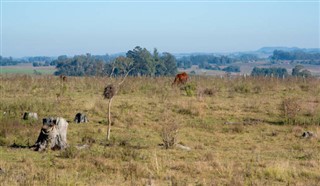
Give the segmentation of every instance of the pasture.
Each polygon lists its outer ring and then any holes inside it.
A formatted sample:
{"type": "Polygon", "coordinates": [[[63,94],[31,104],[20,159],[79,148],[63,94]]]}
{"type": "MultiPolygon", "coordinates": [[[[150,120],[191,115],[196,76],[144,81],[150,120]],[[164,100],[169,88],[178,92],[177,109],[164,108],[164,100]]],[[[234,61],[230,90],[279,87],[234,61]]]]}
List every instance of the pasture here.
{"type": "Polygon", "coordinates": [[[48,75],[53,74],[55,71],[56,70],[55,67],[50,66],[48,67],[34,67],[33,68],[32,63],[24,63],[26,64],[22,64],[14,66],[1,66],[0,69],[0,74],[26,74],[33,75],[31,74],[38,75],[36,74],[48,75]]]}
{"type": "Polygon", "coordinates": [[[69,77],[65,83],[57,77],[49,75],[41,76],[19,75],[1,75],[0,84],[1,95],[0,100],[0,185],[302,185],[320,185],[320,79],[287,78],[289,79],[240,77],[223,78],[204,76],[193,76],[184,87],[171,86],[174,77],[149,78],[145,77],[128,77],[113,100],[111,110],[112,125],[110,141],[106,141],[108,101],[101,96],[106,85],[122,81],[119,79],[100,77],[69,77]],[[69,120],[68,137],[69,147],[62,151],[35,152],[25,147],[33,144],[38,137],[42,123],[41,119],[37,121],[23,121],[20,114],[26,111],[37,112],[39,117],[59,116],[69,120]],[[160,145],[167,136],[175,136],[178,144],[192,149],[188,150],[176,146],[166,149],[160,145]],[[84,112],[88,117],[89,123],[77,124],[72,121],[77,112],[84,112]],[[311,131],[315,136],[308,138],[300,137],[304,131],[311,131]],[[81,149],[75,148],[86,144],[87,148],[81,149]]]}

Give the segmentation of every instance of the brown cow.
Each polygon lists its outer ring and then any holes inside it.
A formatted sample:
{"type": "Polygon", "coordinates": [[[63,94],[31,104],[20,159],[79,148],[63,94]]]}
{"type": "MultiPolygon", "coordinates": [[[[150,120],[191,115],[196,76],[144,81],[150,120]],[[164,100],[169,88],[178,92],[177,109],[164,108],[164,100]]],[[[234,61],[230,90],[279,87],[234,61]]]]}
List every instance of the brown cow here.
{"type": "Polygon", "coordinates": [[[186,72],[182,72],[184,73],[180,73],[175,76],[175,79],[173,83],[171,84],[174,85],[185,84],[187,81],[189,76],[188,75],[186,72]]]}

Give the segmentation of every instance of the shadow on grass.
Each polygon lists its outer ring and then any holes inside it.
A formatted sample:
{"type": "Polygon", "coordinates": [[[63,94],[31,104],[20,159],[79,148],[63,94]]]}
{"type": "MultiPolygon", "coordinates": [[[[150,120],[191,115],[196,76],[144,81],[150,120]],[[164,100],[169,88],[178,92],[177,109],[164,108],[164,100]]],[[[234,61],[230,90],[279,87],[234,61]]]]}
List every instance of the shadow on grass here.
{"type": "Polygon", "coordinates": [[[30,148],[33,146],[27,145],[22,145],[14,143],[8,147],[13,148],[30,148]]]}
{"type": "Polygon", "coordinates": [[[285,124],[284,121],[268,121],[266,120],[265,122],[271,125],[276,125],[281,126],[285,124]]]}

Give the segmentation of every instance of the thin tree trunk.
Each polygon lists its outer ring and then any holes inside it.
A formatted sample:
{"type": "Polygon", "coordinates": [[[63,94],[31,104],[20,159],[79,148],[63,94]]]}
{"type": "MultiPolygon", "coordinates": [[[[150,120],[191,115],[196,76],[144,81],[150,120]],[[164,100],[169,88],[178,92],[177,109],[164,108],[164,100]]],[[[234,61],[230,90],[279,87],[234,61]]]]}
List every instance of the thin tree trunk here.
{"type": "MultiPolygon", "coordinates": [[[[111,108],[112,100],[115,95],[117,95],[118,92],[122,83],[123,83],[130,72],[130,71],[134,69],[132,67],[126,74],[122,81],[119,83],[117,89],[116,87],[116,91],[113,97],[110,98],[108,106],[108,126],[107,137],[107,141],[111,140],[110,139],[111,127],[111,108]]],[[[112,74],[111,72],[110,77],[112,76],[114,69],[113,67],[112,74]]]]}
{"type": "Polygon", "coordinates": [[[109,101],[108,108],[108,126],[107,137],[107,141],[111,140],[110,139],[111,125],[111,109],[112,99],[113,99],[112,97],[109,101]]]}

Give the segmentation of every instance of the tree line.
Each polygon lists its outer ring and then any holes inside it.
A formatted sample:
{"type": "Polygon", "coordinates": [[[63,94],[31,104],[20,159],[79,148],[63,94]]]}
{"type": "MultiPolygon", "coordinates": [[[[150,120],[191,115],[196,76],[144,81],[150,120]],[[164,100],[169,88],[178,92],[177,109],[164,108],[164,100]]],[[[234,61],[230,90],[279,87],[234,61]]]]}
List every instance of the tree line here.
{"type": "Polygon", "coordinates": [[[20,63],[22,63],[22,61],[13,59],[12,57],[4,57],[0,56],[0,66],[9,66],[16,65],[20,63]]]}
{"type": "Polygon", "coordinates": [[[216,70],[218,65],[225,65],[230,64],[234,62],[234,59],[231,58],[226,56],[218,56],[212,55],[200,54],[198,55],[184,56],[178,60],[177,61],[177,66],[180,68],[189,68],[193,65],[198,65],[199,68],[204,69],[211,69],[216,70]]]}
{"type": "Polygon", "coordinates": [[[290,51],[274,50],[273,54],[270,58],[273,60],[320,60],[320,53],[317,52],[313,53],[309,53],[299,50],[288,52],[290,51]]]}
{"type": "MultiPolygon", "coordinates": [[[[274,67],[268,68],[262,68],[254,67],[251,73],[251,76],[260,76],[279,77],[288,77],[289,75],[289,74],[286,68],[278,68],[274,67]]],[[[296,65],[292,70],[291,76],[306,77],[311,77],[312,75],[310,71],[304,68],[304,66],[300,65],[296,65]]]]}
{"type": "Polygon", "coordinates": [[[54,75],[60,75],[62,74],[70,76],[106,76],[104,75],[113,76],[121,76],[127,73],[132,76],[153,76],[174,75],[177,71],[176,59],[171,53],[165,52],[161,54],[155,48],[153,53],[149,52],[146,48],[141,48],[139,45],[132,50],[129,50],[126,54],[126,56],[119,56],[114,59],[101,57],[102,56],[94,56],[90,54],[83,55],[79,55],[69,58],[66,56],[59,56],[57,60],[55,61],[57,70],[54,75]]]}

